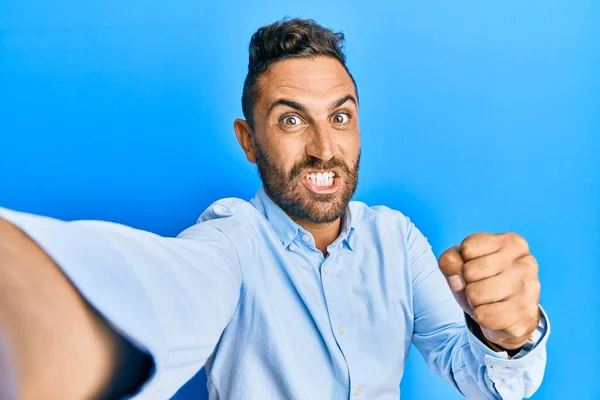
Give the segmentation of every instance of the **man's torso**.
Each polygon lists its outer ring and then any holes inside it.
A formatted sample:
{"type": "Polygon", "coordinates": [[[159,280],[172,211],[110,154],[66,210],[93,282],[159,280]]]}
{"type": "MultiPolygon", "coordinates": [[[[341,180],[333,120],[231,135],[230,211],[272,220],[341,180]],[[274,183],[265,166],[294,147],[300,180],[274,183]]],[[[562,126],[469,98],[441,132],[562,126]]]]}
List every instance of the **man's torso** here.
{"type": "Polygon", "coordinates": [[[212,205],[201,217],[202,221],[210,220],[229,237],[238,252],[242,269],[243,280],[239,303],[214,352],[206,364],[210,398],[290,398],[298,399],[363,397],[368,398],[398,398],[400,381],[411,341],[413,323],[411,278],[404,234],[405,216],[385,207],[369,207],[356,201],[350,204],[351,217],[340,236],[330,247],[326,258],[315,247],[311,235],[292,221],[260,191],[251,204],[238,199],[224,199],[212,205]]]}

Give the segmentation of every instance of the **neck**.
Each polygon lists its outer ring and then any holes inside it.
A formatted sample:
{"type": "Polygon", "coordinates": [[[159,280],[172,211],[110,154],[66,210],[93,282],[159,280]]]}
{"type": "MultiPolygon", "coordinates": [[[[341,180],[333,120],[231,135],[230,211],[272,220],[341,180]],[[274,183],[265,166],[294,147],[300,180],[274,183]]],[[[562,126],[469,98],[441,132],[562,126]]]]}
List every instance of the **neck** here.
{"type": "Polygon", "coordinates": [[[327,253],[327,247],[336,240],[340,233],[341,225],[341,217],[330,223],[314,223],[301,219],[294,215],[290,215],[291,218],[302,227],[311,233],[315,241],[315,245],[326,257],[327,253]]]}

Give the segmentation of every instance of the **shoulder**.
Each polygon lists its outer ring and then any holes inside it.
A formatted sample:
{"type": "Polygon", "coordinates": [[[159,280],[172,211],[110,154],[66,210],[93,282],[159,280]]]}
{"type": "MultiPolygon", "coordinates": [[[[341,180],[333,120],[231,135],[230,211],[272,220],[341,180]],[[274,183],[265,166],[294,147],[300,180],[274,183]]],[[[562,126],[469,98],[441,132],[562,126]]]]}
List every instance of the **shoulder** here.
{"type": "Polygon", "coordinates": [[[231,244],[242,261],[246,260],[256,244],[256,238],[257,234],[256,225],[260,223],[261,216],[254,206],[248,201],[238,198],[231,197],[217,200],[207,207],[198,218],[196,223],[178,235],[181,238],[195,240],[215,240],[220,241],[225,240],[231,244]]]}
{"type": "Polygon", "coordinates": [[[189,237],[195,232],[215,229],[221,232],[231,239],[245,232],[246,234],[251,228],[252,220],[256,218],[258,212],[248,201],[238,198],[222,198],[214,202],[205,209],[198,218],[195,224],[191,226],[180,234],[180,237],[184,236],[189,237]]]}
{"type": "Polygon", "coordinates": [[[431,252],[431,246],[427,238],[415,225],[408,216],[400,211],[383,205],[373,206],[369,206],[360,202],[353,202],[351,210],[358,219],[352,223],[355,228],[354,236],[358,238],[353,242],[373,247],[373,243],[377,243],[379,251],[389,252],[407,255],[409,261],[412,265],[423,255],[431,252]]]}
{"type": "Polygon", "coordinates": [[[352,217],[352,225],[355,231],[354,235],[370,241],[384,242],[382,244],[402,244],[402,248],[409,252],[419,251],[420,247],[429,247],[428,240],[415,225],[409,216],[400,211],[384,205],[369,206],[364,203],[357,201],[352,201],[350,205],[352,217]]]}
{"type": "Polygon", "coordinates": [[[359,201],[352,201],[350,204],[350,210],[352,218],[352,225],[356,230],[369,229],[387,229],[407,234],[412,224],[411,219],[400,211],[384,205],[379,205],[371,206],[359,201]]]}
{"type": "Polygon", "coordinates": [[[217,200],[207,207],[205,211],[198,218],[197,223],[201,223],[209,221],[219,220],[224,218],[236,220],[243,220],[248,218],[250,214],[256,213],[257,211],[250,202],[239,198],[231,197],[217,200]]]}

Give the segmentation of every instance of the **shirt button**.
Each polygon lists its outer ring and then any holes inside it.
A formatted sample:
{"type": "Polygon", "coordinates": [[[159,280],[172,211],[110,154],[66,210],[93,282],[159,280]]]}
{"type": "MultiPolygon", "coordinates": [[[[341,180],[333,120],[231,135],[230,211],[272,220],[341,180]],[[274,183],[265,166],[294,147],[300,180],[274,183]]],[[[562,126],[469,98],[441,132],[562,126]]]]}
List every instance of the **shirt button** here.
{"type": "Polygon", "coordinates": [[[342,324],[340,324],[338,328],[339,333],[342,335],[346,334],[345,333],[345,326],[342,324]]]}
{"type": "Polygon", "coordinates": [[[289,248],[290,251],[294,251],[296,250],[296,246],[294,244],[290,244],[288,248],[289,248]]]}
{"type": "Polygon", "coordinates": [[[325,276],[326,275],[328,274],[328,270],[327,270],[326,266],[323,266],[322,268],[322,272],[325,276]]]}
{"type": "Polygon", "coordinates": [[[354,392],[354,396],[360,396],[362,393],[362,389],[360,387],[356,387],[354,392]]]}
{"type": "Polygon", "coordinates": [[[504,370],[506,368],[503,366],[498,366],[494,365],[496,366],[492,366],[492,369],[500,370],[504,370]]]}
{"type": "Polygon", "coordinates": [[[302,237],[302,238],[305,242],[309,242],[310,239],[308,235],[306,234],[305,233],[302,237]]]}

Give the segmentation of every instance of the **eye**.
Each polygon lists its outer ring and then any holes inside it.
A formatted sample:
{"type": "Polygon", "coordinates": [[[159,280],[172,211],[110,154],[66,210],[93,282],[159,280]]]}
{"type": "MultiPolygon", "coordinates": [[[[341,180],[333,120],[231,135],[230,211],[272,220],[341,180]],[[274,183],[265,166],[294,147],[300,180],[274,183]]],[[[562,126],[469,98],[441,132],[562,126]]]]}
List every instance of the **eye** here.
{"type": "Polygon", "coordinates": [[[341,125],[346,124],[349,120],[349,116],[347,113],[343,112],[344,113],[339,113],[335,114],[332,118],[332,122],[336,124],[341,125]]]}
{"type": "Polygon", "coordinates": [[[288,115],[280,120],[280,125],[284,126],[285,127],[294,127],[300,125],[302,122],[300,118],[298,116],[294,115],[288,115]]]}

